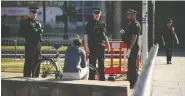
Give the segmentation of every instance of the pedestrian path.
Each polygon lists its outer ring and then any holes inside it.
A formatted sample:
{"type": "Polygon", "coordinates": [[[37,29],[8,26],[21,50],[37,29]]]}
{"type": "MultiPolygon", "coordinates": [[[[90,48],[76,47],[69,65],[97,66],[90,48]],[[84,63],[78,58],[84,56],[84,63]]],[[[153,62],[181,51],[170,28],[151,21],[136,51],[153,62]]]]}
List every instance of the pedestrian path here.
{"type": "Polygon", "coordinates": [[[166,57],[164,56],[158,56],[156,59],[156,63],[154,73],[153,81],[153,85],[152,96],[185,96],[185,57],[181,56],[182,57],[177,56],[172,58],[172,63],[174,64],[167,65],[166,62],[166,57]]]}

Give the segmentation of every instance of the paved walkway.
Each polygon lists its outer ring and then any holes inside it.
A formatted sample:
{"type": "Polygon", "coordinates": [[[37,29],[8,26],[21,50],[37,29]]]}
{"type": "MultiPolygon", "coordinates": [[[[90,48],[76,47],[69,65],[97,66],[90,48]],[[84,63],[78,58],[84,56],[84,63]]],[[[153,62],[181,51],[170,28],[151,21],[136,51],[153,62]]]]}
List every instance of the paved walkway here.
{"type": "Polygon", "coordinates": [[[166,63],[166,57],[164,56],[158,56],[156,59],[156,64],[155,68],[154,73],[153,91],[152,96],[185,96],[185,57],[181,56],[179,56],[173,57],[172,64],[168,65],[166,63]]]}

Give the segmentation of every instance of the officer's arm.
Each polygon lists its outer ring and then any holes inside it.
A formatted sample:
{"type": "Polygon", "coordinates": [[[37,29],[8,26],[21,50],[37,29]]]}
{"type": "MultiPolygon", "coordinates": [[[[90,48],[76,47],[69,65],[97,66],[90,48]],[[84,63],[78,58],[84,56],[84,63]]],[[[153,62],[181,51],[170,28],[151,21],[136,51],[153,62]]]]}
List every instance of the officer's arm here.
{"type": "Polygon", "coordinates": [[[163,45],[165,45],[165,42],[164,37],[162,32],[161,31],[161,36],[163,45]]]}
{"type": "Polygon", "coordinates": [[[85,48],[89,48],[88,43],[88,35],[89,27],[89,23],[88,23],[85,28],[84,39],[84,44],[85,48]]]}
{"type": "Polygon", "coordinates": [[[110,51],[110,46],[108,38],[106,34],[107,33],[106,29],[106,25],[104,23],[103,25],[104,33],[104,37],[105,41],[108,46],[108,47],[110,51]]]}
{"type": "Polygon", "coordinates": [[[39,33],[43,33],[43,29],[41,23],[39,21],[37,25],[38,27],[38,31],[39,33]]]}
{"type": "Polygon", "coordinates": [[[88,35],[86,33],[84,36],[84,44],[85,48],[89,48],[88,45],[88,35]]]}
{"type": "Polygon", "coordinates": [[[86,55],[83,49],[82,51],[81,57],[81,61],[80,65],[81,63],[81,68],[85,68],[86,66],[86,62],[85,58],[86,60],[86,55]]]}
{"type": "Polygon", "coordinates": [[[108,45],[109,46],[110,46],[109,43],[108,37],[106,36],[105,35],[105,40],[108,45]]]}
{"type": "Polygon", "coordinates": [[[132,34],[132,38],[130,44],[129,49],[132,49],[134,45],[137,38],[138,38],[137,35],[139,33],[139,29],[137,25],[136,27],[135,23],[133,26],[132,24],[132,29],[131,30],[132,34]]]}
{"type": "Polygon", "coordinates": [[[33,28],[34,32],[41,34],[43,33],[43,29],[40,22],[37,22],[36,27],[37,28],[33,28]]]}
{"type": "Polygon", "coordinates": [[[132,35],[131,43],[130,44],[129,49],[132,49],[134,44],[135,44],[136,38],[137,40],[137,35],[132,35]]]}
{"type": "Polygon", "coordinates": [[[174,30],[174,28],[172,28],[174,38],[176,42],[179,42],[178,38],[174,30]]]}

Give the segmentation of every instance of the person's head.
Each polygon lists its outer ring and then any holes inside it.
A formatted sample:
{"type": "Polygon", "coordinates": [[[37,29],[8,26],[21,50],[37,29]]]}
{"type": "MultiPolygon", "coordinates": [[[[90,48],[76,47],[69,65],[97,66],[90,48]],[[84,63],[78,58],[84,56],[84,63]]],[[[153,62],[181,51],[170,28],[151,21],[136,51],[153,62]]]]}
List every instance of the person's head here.
{"type": "Polygon", "coordinates": [[[38,11],[39,8],[37,7],[31,7],[27,8],[29,9],[29,16],[34,19],[36,18],[38,11]]]}
{"type": "Polygon", "coordinates": [[[101,9],[99,8],[94,8],[93,11],[93,19],[97,20],[98,21],[100,19],[101,15],[101,9]]]}
{"type": "Polygon", "coordinates": [[[76,46],[80,47],[82,45],[80,39],[77,38],[73,40],[73,45],[76,46]]]}
{"type": "Polygon", "coordinates": [[[170,28],[172,27],[172,20],[173,19],[169,18],[167,20],[167,27],[170,28]]]}
{"type": "Polygon", "coordinates": [[[136,15],[138,12],[134,10],[128,9],[130,10],[127,10],[126,14],[126,18],[130,21],[135,20],[136,19],[136,15]]]}

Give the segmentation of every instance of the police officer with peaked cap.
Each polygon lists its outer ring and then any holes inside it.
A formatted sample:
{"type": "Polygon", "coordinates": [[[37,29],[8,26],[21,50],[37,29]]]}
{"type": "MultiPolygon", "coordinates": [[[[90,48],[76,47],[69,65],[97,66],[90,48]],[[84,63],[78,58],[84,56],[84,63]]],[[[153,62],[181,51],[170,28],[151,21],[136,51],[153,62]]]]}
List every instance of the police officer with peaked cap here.
{"type": "Polygon", "coordinates": [[[31,6],[27,9],[29,9],[29,14],[28,18],[24,19],[20,21],[20,27],[18,35],[21,37],[23,37],[25,40],[25,56],[24,71],[23,76],[26,77],[31,77],[31,73],[32,75],[32,77],[38,77],[39,75],[40,66],[37,67],[37,70],[36,67],[37,63],[38,65],[38,60],[41,54],[41,48],[42,36],[43,30],[40,22],[36,20],[37,13],[39,8],[35,6],[31,6]],[[35,73],[37,74],[34,74],[35,73]]]}
{"type": "Polygon", "coordinates": [[[141,27],[139,23],[136,19],[136,14],[138,14],[138,12],[134,10],[130,9],[128,9],[126,13],[126,15],[125,15],[129,22],[129,23],[126,30],[124,32],[122,29],[122,39],[127,45],[127,49],[126,56],[128,59],[128,71],[127,78],[130,82],[130,87],[133,88],[137,80],[138,73],[137,72],[136,61],[138,54],[139,48],[138,41],[141,30],[141,27]]]}
{"type": "MultiPolygon", "coordinates": [[[[104,71],[104,66],[105,52],[105,48],[104,44],[106,43],[104,43],[105,41],[108,46],[108,52],[110,49],[110,47],[108,39],[106,35],[106,27],[104,22],[100,20],[101,13],[101,9],[99,8],[94,8],[93,11],[93,16],[92,20],[90,20],[87,24],[85,28],[84,39],[84,43],[86,52],[89,54],[89,62],[92,66],[96,67],[96,61],[98,58],[98,70],[99,80],[103,81],[105,80],[104,71]]],[[[89,76],[89,80],[95,80],[95,71],[90,69],[89,76]]]]}
{"type": "Polygon", "coordinates": [[[163,44],[166,48],[166,55],[167,59],[166,57],[167,61],[167,64],[172,64],[171,60],[172,58],[172,51],[174,47],[174,43],[179,44],[179,41],[176,34],[174,30],[174,26],[172,24],[172,19],[170,18],[169,17],[166,21],[164,28],[163,28],[161,33],[163,44]]]}

